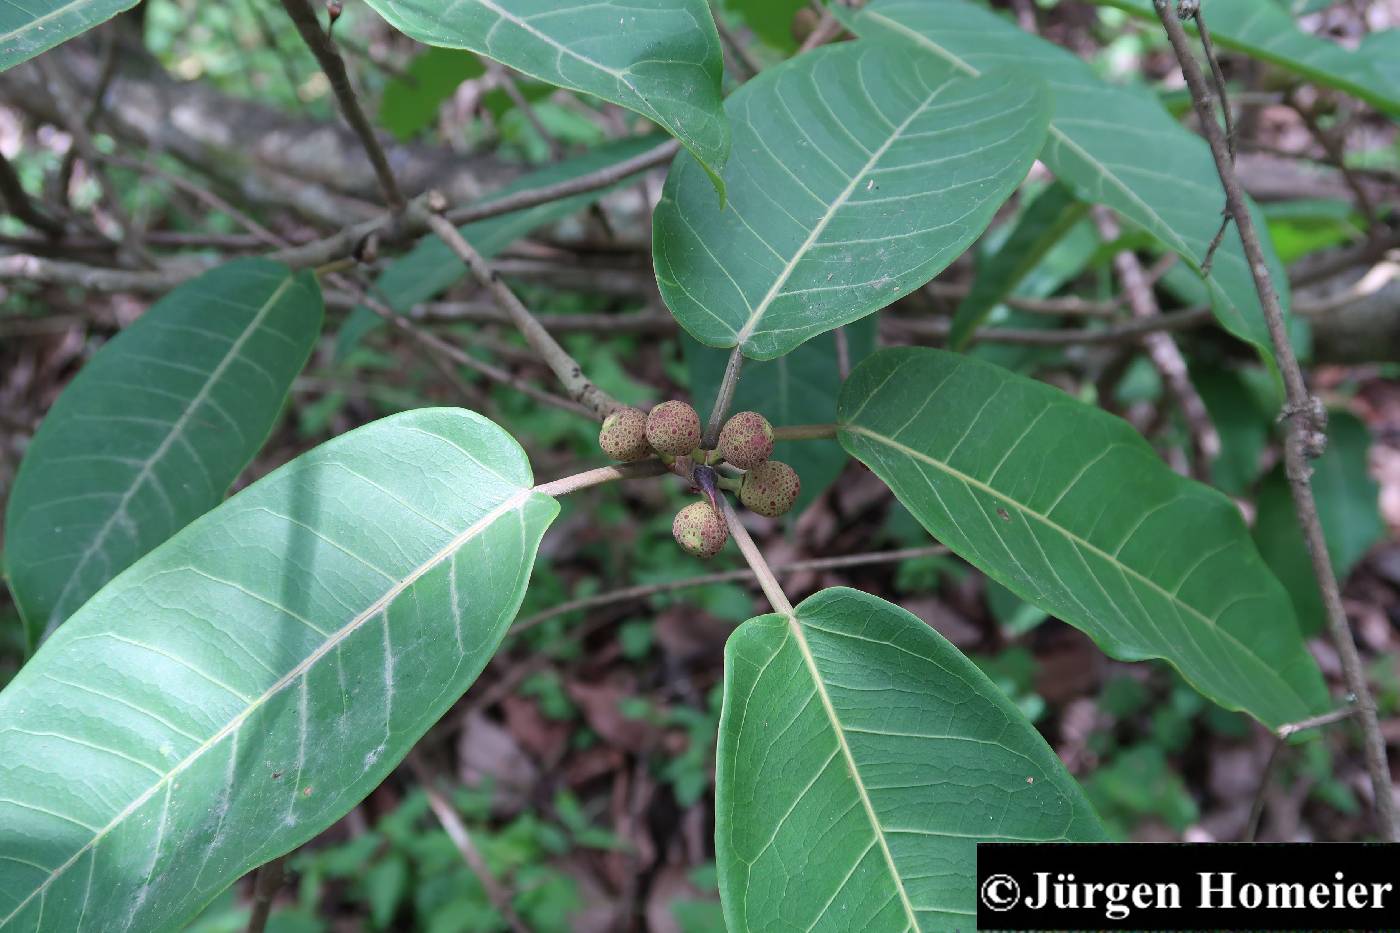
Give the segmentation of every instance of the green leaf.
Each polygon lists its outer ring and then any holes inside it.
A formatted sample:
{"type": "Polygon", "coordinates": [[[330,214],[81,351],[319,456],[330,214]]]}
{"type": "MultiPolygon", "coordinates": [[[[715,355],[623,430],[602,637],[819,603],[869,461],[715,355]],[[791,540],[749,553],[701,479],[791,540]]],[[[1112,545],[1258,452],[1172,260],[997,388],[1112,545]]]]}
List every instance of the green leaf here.
{"type": "Polygon", "coordinates": [[[997,305],[1003,301],[1040,262],[1046,254],[1087,212],[1087,207],[1064,185],[1056,183],[1039,195],[1025,210],[1001,248],[985,262],[979,264],[972,288],[956,310],[949,338],[949,350],[963,350],[972,335],[997,305]]]}
{"type": "Polygon", "coordinates": [[[442,103],[452,95],[463,81],[484,74],[485,68],[476,56],[459,50],[430,48],[411,59],[404,76],[397,76],[385,86],[380,106],[379,121],[398,139],[407,140],[422,130],[433,125],[442,103]]]}
{"type": "Polygon", "coordinates": [[[99,25],[119,13],[136,5],[136,0],[29,0],[24,3],[7,3],[0,7],[0,72],[10,68],[99,25]]]}
{"type": "Polygon", "coordinates": [[[472,50],[542,81],[599,97],[641,114],[670,132],[703,164],[723,196],[720,174],[730,147],[729,130],[721,107],[722,50],[706,0],[650,0],[642,4],[621,0],[603,0],[542,4],[535,0],[461,0],[444,6],[398,0],[368,0],[370,5],[395,28],[428,45],[472,50]]]}
{"type": "Polygon", "coordinates": [[[716,781],[716,850],[721,896],[729,929],[906,931],[970,928],[975,910],[976,843],[983,840],[1098,840],[1104,836],[1081,790],[1026,718],[967,658],[925,623],[899,607],[853,589],[823,589],[799,605],[792,616],[773,614],[748,620],[727,641],[716,781]]]}
{"type": "Polygon", "coordinates": [[[76,930],[86,923],[140,930],[178,929],[214,896],[250,869],[318,835],[378,785],[426,730],[461,696],[493,653],[520,603],[540,537],[559,509],[554,499],[535,493],[524,452],[503,430],[476,414],[454,409],[418,409],[352,431],[298,458],[205,515],[112,581],[44,644],[0,698],[0,930],[76,930]]]}
{"type": "MultiPolygon", "coordinates": [[[[1347,92],[1393,115],[1400,115],[1400,88],[1385,71],[1387,59],[1379,47],[1363,46],[1354,52],[1336,43],[1300,30],[1294,15],[1272,0],[1215,0],[1204,7],[1208,30],[1214,45],[1269,62],[1312,81],[1347,92]]],[[[1093,0],[1101,4],[1115,6],[1148,20],[1161,31],[1151,0],[1093,0]]],[[[1388,33],[1400,36],[1400,30],[1391,29],[1377,34],[1383,37],[1388,33]]],[[[1194,22],[1188,21],[1186,26],[1194,32],[1194,22]]]]}
{"type": "MultiPolygon", "coordinates": [[[[1225,196],[1206,143],[1174,120],[1152,93],[1137,87],[1120,87],[1102,80],[1081,58],[1042,38],[1026,33],[998,14],[962,0],[876,0],[856,14],[842,14],[859,35],[898,37],[969,75],[1015,64],[1050,85],[1053,110],[1047,144],[1040,159],[1084,201],[1107,205],[1154,236],[1198,271],[1219,224],[1225,196]]],[[[1232,224],[1216,254],[1209,282],[1212,307],[1223,328],[1256,346],[1265,358],[1272,358],[1271,344],[1238,233],[1232,224]]],[[[1289,301],[1283,269],[1266,238],[1264,245],[1272,277],[1286,309],[1289,301]]]]}
{"type": "Polygon", "coordinates": [[[781,51],[790,53],[796,51],[798,45],[793,33],[794,20],[800,10],[808,6],[807,0],[722,0],[721,6],[727,11],[737,13],[754,34],[766,44],[781,51]]]}
{"type": "Polygon", "coordinates": [[[1198,365],[1191,368],[1190,378],[1200,395],[1221,440],[1221,453],[1210,466],[1212,485],[1229,495],[1241,495],[1252,486],[1260,470],[1260,459],[1270,437],[1272,418],[1240,371],[1213,366],[1198,365]]]}
{"type": "MultiPolygon", "coordinates": [[[[828,424],[834,421],[841,384],[835,334],[829,333],[816,337],[784,356],[772,361],[749,362],[743,368],[732,407],[732,411],[753,410],[763,413],[773,425],[828,424]]],[[[792,514],[799,513],[837,479],[849,457],[835,440],[818,441],[780,442],[774,447],[774,458],[794,466],[799,471],[802,488],[792,514]]],[[[716,396],[727,362],[728,353],[703,346],[683,333],[682,344],[689,369],[692,399],[707,402],[716,396]]],[[[876,339],[876,317],[871,316],[844,327],[852,367],[874,351],[876,339]]]]}
{"type": "Polygon", "coordinates": [[[1165,658],[1199,690],[1226,708],[1245,710],[1272,727],[1322,711],[1327,697],[1320,674],[1302,642],[1287,594],[1259,557],[1237,507],[1221,493],[1173,473],[1129,424],[1051,387],[970,358],[930,349],[900,348],[879,352],[857,368],[843,390],[838,417],[840,441],[889,485],[898,498],[938,540],[1012,592],[1088,633],[1109,655],[1125,660],[1165,658]]]}
{"type": "Polygon", "coordinates": [[[921,286],[948,265],[986,228],[996,210],[1025,176],[1043,142],[1048,103],[1037,81],[1001,74],[968,81],[932,57],[913,55],[887,43],[857,42],[824,48],[768,69],[735,92],[725,104],[735,133],[735,148],[725,172],[730,204],[723,211],[715,204],[696,165],[680,158],[669,175],[653,219],[654,263],[662,297],[682,326],[704,345],[741,348],[747,358],[766,360],[783,355],[814,335],[869,314],[921,286]]]}
{"type": "Polygon", "coordinates": [[[6,511],[6,570],[32,649],[117,573],[223,499],[227,489],[265,441],[279,414],[293,380],[305,363],[321,328],[322,300],[314,276],[266,260],[247,259],[230,262],[178,287],[105,345],[60,396],[41,425],[22,462],[6,511]]]}
{"type": "MultiPolygon", "coordinates": [[[[1328,445],[1323,455],[1313,462],[1312,488],[1334,572],[1343,583],[1366,552],[1386,534],[1379,510],[1379,489],[1367,466],[1371,439],[1365,424],[1346,411],[1329,412],[1328,445]]],[[[1324,630],[1326,617],[1309,556],[1299,528],[1288,480],[1281,466],[1264,478],[1257,495],[1257,517],[1253,534],[1261,555],[1289,592],[1303,631],[1312,635],[1324,630]]]]}

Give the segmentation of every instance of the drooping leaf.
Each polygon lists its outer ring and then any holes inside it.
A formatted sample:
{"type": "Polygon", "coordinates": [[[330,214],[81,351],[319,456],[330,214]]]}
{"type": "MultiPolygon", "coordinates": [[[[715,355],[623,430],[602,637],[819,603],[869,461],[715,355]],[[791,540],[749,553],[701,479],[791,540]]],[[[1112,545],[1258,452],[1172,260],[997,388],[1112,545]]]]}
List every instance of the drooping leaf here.
{"type": "Polygon", "coordinates": [[[542,81],[600,97],[641,114],[670,132],[702,163],[723,195],[720,173],[729,151],[730,139],[721,101],[722,53],[715,25],[706,0],[609,0],[558,2],[543,0],[462,0],[442,6],[419,0],[367,0],[392,26],[428,45],[472,50],[542,81]]]}
{"type": "Polygon", "coordinates": [[[1237,507],[1221,493],[1173,473],[1129,424],[1051,387],[970,358],[931,349],[899,348],[878,352],[854,371],[841,396],[838,437],[850,452],[868,465],[937,539],[1014,593],[1088,633],[1109,655],[1126,660],[1166,658],[1201,692],[1227,708],[1244,710],[1272,727],[1320,712],[1327,698],[1320,674],[1304,646],[1287,594],[1259,556],[1237,507]]]}
{"type": "Polygon", "coordinates": [[[24,3],[8,3],[0,7],[0,72],[13,67],[98,25],[136,4],[136,0],[30,0],[24,3]]]}
{"type": "Polygon", "coordinates": [[[472,412],[419,408],[338,437],[283,467],[199,519],[112,581],[46,642],[0,696],[0,930],[78,930],[84,925],[141,930],[179,929],[213,897],[248,870],[316,836],[377,786],[431,724],[458,699],[488,660],[518,608],[540,537],[559,509],[555,501],[534,491],[525,455],[504,431],[472,412]]]}
{"type": "MultiPolygon", "coordinates": [[[[1334,572],[1343,582],[1366,552],[1386,534],[1378,504],[1379,488],[1367,469],[1371,437],[1364,423],[1346,411],[1329,412],[1328,445],[1322,456],[1313,462],[1312,488],[1334,572]]],[[[1326,617],[1309,556],[1300,531],[1287,477],[1280,466],[1263,479],[1257,495],[1257,517],[1253,533],[1261,555],[1289,592],[1304,632],[1312,635],[1324,629],[1326,617]]]]}
{"type": "Polygon", "coordinates": [[[304,365],[320,329],[323,303],[314,277],[262,259],[242,259],[218,267],[178,287],[102,348],[64,391],[43,422],[21,464],[6,512],[5,567],[32,649],[111,578],[195,518],[214,507],[267,438],[294,379],[304,365]]]}
{"type": "Polygon", "coordinates": [[[724,702],[719,731],[716,785],[716,851],[722,901],[730,930],[891,931],[969,929],[974,925],[976,843],[1003,840],[1097,840],[1104,835],[1080,788],[1021,712],[960,652],[917,617],[881,599],[848,588],[822,590],[796,607],[794,616],[768,615],[749,620],[730,637],[725,654],[724,702]]]}
{"type": "MultiPolygon", "coordinates": [[[[1025,32],[997,14],[965,0],[875,0],[856,14],[843,14],[859,35],[897,37],[970,76],[995,68],[1018,67],[1049,84],[1053,109],[1048,142],[1040,156],[1047,166],[1084,201],[1105,204],[1147,231],[1198,271],[1219,225],[1225,197],[1206,143],[1174,120],[1153,95],[1141,88],[1114,85],[1100,78],[1087,63],[1051,42],[1025,32]]],[[[1271,344],[1238,234],[1232,224],[1215,256],[1208,284],[1213,309],[1222,326],[1232,334],[1255,345],[1265,357],[1272,358],[1271,344]]],[[[1286,310],[1289,298],[1283,269],[1266,238],[1264,247],[1272,276],[1286,310]]]]}
{"type": "Polygon", "coordinates": [[[1025,211],[1000,249],[984,263],[979,264],[971,289],[956,310],[948,342],[950,349],[961,350],[997,304],[1007,297],[1075,223],[1084,218],[1087,208],[1066,186],[1056,183],[1040,194],[1025,211]]]}
{"type": "MultiPolygon", "coordinates": [[[[1307,79],[1349,93],[1392,115],[1400,115],[1400,89],[1385,72],[1386,60],[1379,46],[1352,51],[1339,44],[1303,31],[1294,16],[1282,5],[1270,0],[1216,0],[1205,7],[1205,20],[1213,43],[1222,49],[1238,51],[1296,73],[1307,79]]],[[[1151,21],[1160,30],[1151,0],[1094,0],[1098,3],[1115,6],[1151,21]]],[[[1387,30],[1377,34],[1383,36],[1388,32],[1400,35],[1400,30],[1387,30]]],[[[1187,20],[1187,28],[1194,32],[1194,22],[1187,20]]]]}
{"type": "MultiPolygon", "coordinates": [[[[788,354],[771,361],[750,361],[744,365],[731,411],[755,410],[763,413],[773,425],[828,424],[834,421],[841,384],[835,332],[817,336],[788,354]]],[[[835,440],[777,442],[772,456],[797,468],[803,485],[792,514],[799,513],[837,479],[849,457],[835,440]]],[[[682,344],[691,379],[691,394],[702,411],[715,396],[726,368],[728,353],[704,346],[682,333],[682,344]]],[[[874,351],[877,329],[874,315],[844,327],[850,364],[854,366],[874,351]]]]}
{"type": "Polygon", "coordinates": [[[403,76],[397,76],[386,85],[382,96],[379,115],[379,122],[399,139],[406,140],[434,123],[443,102],[451,96],[463,81],[484,74],[484,66],[473,54],[453,49],[430,48],[412,58],[403,76]]]}
{"type": "MultiPolygon", "coordinates": [[[[403,256],[388,263],[377,281],[377,290],[394,310],[404,314],[417,304],[431,299],[467,276],[467,269],[438,236],[425,237],[403,256]]],[[[557,222],[598,200],[624,183],[546,202],[536,206],[463,225],[458,229],[480,254],[489,259],[535,229],[557,222]]],[[[482,200],[484,204],[506,196],[575,179],[638,156],[659,144],[665,137],[655,135],[612,141],[583,154],[526,174],[482,200]]],[[[383,326],[382,320],[367,308],[359,307],[347,318],[337,342],[336,356],[343,359],[365,335],[383,326]]]]}
{"type": "Polygon", "coordinates": [[[1033,79],[1000,75],[964,80],[948,65],[886,43],[858,42],[824,48],[770,68],[735,92],[726,103],[735,135],[735,148],[725,172],[730,204],[721,211],[696,165],[681,157],[671,171],[653,219],[655,268],[662,296],[682,326],[702,343],[718,348],[741,346],[745,356],[763,361],[783,355],[814,335],[869,314],[926,283],[954,259],[983,231],[1000,205],[1024,177],[1043,142],[1047,107],[1044,92],[1033,79]]]}

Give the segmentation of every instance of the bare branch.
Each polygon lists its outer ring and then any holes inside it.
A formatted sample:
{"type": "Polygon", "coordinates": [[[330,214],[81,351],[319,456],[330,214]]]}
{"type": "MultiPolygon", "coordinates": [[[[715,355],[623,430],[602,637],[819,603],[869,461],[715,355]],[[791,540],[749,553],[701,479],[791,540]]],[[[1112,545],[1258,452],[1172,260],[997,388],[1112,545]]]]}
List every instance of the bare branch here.
{"type": "MultiPolygon", "coordinates": [[[[1192,442],[1192,473],[1197,479],[1208,480],[1211,463],[1220,455],[1221,441],[1203,401],[1190,379],[1187,364],[1173,338],[1167,333],[1158,331],[1143,336],[1143,343],[1149,357],[1186,421],[1192,442]]],[[[1141,320],[1160,320],[1161,312],[1142,265],[1131,250],[1122,250],[1115,254],[1113,262],[1134,317],[1141,320]]],[[[1098,206],[1093,212],[1096,225],[1104,242],[1112,242],[1120,236],[1119,225],[1107,209],[1098,206]]]]}
{"type": "MultiPolygon", "coordinates": [[[[499,306],[508,314],[526,341],[553,372],[573,400],[582,404],[600,421],[622,405],[588,379],[577,362],[536,319],[486,261],[466,240],[442,213],[438,212],[427,217],[430,227],[468,267],[483,286],[489,290],[499,306]]],[[[440,204],[441,194],[434,199],[440,204]]]]}
{"type": "Polygon", "coordinates": [[[793,607],[782,590],[773,572],[741,521],[736,511],[727,496],[721,495],[718,500],[722,505],[725,520],[731,534],[750,567],[766,597],[775,610],[789,616],[793,615],[793,607]]]}
{"type": "MultiPolygon", "coordinates": [[[[1048,346],[1112,344],[1135,342],[1154,332],[1183,330],[1204,325],[1212,320],[1211,309],[1202,307],[1163,315],[1150,319],[1136,319],[1127,323],[1092,329],[1034,330],[991,327],[980,328],[973,336],[972,342],[1001,343],[1048,346]]],[[[891,329],[914,335],[942,339],[949,335],[952,326],[947,319],[917,319],[886,315],[882,322],[891,329]]]]}
{"type": "Polygon", "coordinates": [[[15,217],[30,227],[53,237],[62,237],[65,229],[62,222],[39,210],[23,186],[11,163],[0,152],[0,200],[15,217]]]}
{"type": "Polygon", "coordinates": [[[712,451],[717,445],[719,435],[735,394],[743,362],[743,355],[739,346],[735,346],[729,356],[701,442],[701,448],[712,451]]]}
{"type": "Polygon", "coordinates": [[[322,28],[309,0],[282,0],[282,4],[301,36],[316,58],[332,87],[344,116],[359,138],[374,169],[388,205],[395,214],[405,209],[406,202],[390,169],[387,158],[370,122],[359,103],[343,60],[329,36],[322,28]]]}
{"type": "Polygon", "coordinates": [[[670,472],[670,468],[659,459],[651,458],[645,460],[601,467],[535,486],[533,491],[552,496],[563,496],[582,489],[618,480],[659,476],[670,472]]]}
{"type": "Polygon", "coordinates": [[[1380,834],[1393,842],[1400,834],[1395,819],[1394,790],[1374,701],[1344,609],[1310,484],[1310,457],[1318,454],[1325,443],[1325,409],[1309,392],[1290,343],[1283,311],[1269,273],[1264,253],[1223,135],[1211,112],[1209,91],[1183,28],[1165,0],[1154,0],[1154,7],[1178,59],[1226,194],[1226,205],[1238,229],[1262,308],[1287,397],[1283,414],[1288,428],[1284,451],[1286,473],[1327,616],[1328,627],[1340,659],[1348,689],[1356,699],[1364,736],[1365,756],[1374,794],[1380,834]]]}
{"type": "MultiPolygon", "coordinates": [[[[518,622],[509,630],[508,635],[513,636],[538,626],[551,619],[571,612],[588,610],[615,603],[636,601],[679,590],[729,583],[759,584],[751,568],[743,568],[658,583],[622,588],[561,603],[518,622]]],[[[826,558],[797,561],[771,567],[774,574],[822,571],[903,561],[948,554],[948,549],[940,544],[923,547],[857,554],[826,558]]]]}

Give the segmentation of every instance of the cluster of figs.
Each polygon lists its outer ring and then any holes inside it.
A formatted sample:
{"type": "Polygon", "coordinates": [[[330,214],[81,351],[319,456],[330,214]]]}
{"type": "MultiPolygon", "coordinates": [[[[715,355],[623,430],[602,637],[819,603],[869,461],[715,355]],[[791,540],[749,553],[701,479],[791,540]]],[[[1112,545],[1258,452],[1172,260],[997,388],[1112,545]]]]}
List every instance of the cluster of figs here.
{"type": "MultiPolygon", "coordinates": [[[[749,411],[735,413],[723,426],[714,452],[699,450],[702,436],[699,416],[691,405],[674,399],[657,405],[648,413],[629,406],[610,413],[601,427],[599,442],[603,451],[614,460],[629,462],[657,455],[670,464],[680,457],[689,457],[698,464],[725,464],[742,472],[742,478],[719,481],[730,489],[736,481],[740,500],[751,511],[774,518],[790,511],[800,492],[800,478],[790,465],[770,459],[775,436],[771,425],[760,413],[749,411]]],[[[711,500],[702,500],[683,507],[673,520],[673,535],[680,546],[691,555],[707,558],[719,552],[729,537],[728,527],[711,500]]]]}

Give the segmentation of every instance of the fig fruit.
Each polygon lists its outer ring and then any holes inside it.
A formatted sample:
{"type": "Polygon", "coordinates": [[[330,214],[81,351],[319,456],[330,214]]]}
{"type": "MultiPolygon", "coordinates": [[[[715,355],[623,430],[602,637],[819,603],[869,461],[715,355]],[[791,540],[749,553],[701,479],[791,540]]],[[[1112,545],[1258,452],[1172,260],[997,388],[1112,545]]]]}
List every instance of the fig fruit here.
{"type": "Polygon", "coordinates": [[[614,411],[607,416],[602,425],[599,435],[599,445],[606,455],[617,461],[628,462],[643,459],[651,455],[652,451],[646,436],[647,414],[638,408],[626,407],[614,411]]]}
{"type": "Polygon", "coordinates": [[[801,485],[799,476],[791,466],[780,461],[766,460],[744,474],[740,491],[740,500],[748,508],[756,513],[770,517],[776,517],[784,514],[792,508],[799,494],[801,485]]]}
{"type": "Polygon", "coordinates": [[[772,455],[774,436],[772,426],[763,415],[749,410],[734,414],[724,426],[719,436],[718,449],[726,461],[741,470],[750,470],[767,460],[772,455]]]}
{"type": "Polygon", "coordinates": [[[674,457],[689,454],[700,444],[701,432],[699,417],[694,408],[685,402],[672,400],[656,405],[647,417],[645,431],[647,441],[657,453],[674,457]]]}
{"type": "Polygon", "coordinates": [[[704,558],[712,557],[722,549],[728,538],[728,530],[723,520],[717,515],[709,502],[701,501],[688,505],[680,510],[673,521],[673,536],[682,549],[693,556],[704,558]]]}

